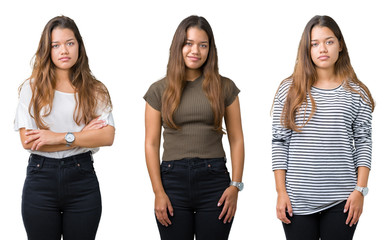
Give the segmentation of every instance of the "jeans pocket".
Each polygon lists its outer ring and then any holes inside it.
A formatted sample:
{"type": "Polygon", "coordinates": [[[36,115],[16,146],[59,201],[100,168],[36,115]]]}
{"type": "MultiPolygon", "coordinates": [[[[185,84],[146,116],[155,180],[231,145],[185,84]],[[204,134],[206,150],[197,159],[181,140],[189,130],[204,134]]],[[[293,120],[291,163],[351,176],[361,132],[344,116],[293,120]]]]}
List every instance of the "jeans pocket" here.
{"type": "Polygon", "coordinates": [[[92,161],[88,161],[86,162],[80,162],[76,163],[75,167],[81,174],[86,175],[96,175],[93,163],[92,161]]]}
{"type": "Polygon", "coordinates": [[[27,176],[36,174],[37,173],[42,169],[42,164],[41,162],[36,160],[30,159],[29,163],[27,167],[26,174],[27,176]]]}
{"type": "Polygon", "coordinates": [[[221,161],[215,161],[213,162],[208,162],[207,165],[207,169],[208,173],[218,175],[228,175],[229,173],[227,168],[225,162],[221,161]]]}

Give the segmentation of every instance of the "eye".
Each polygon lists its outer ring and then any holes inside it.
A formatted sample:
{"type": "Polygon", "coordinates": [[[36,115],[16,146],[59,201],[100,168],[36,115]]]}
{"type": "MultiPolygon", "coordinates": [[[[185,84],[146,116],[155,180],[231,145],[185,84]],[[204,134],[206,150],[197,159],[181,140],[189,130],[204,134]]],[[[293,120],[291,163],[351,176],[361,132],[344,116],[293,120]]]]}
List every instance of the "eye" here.
{"type": "Polygon", "coordinates": [[[56,44],[52,45],[52,48],[58,48],[59,46],[59,44],[56,44]]]}
{"type": "Polygon", "coordinates": [[[335,42],[331,40],[330,40],[326,42],[327,45],[331,45],[335,42]]]}
{"type": "Polygon", "coordinates": [[[312,48],[313,47],[317,47],[319,44],[315,42],[313,43],[311,43],[312,48]]]}
{"type": "Polygon", "coordinates": [[[200,47],[203,48],[207,48],[207,45],[205,44],[201,44],[200,47]]]}
{"type": "Polygon", "coordinates": [[[185,45],[190,46],[192,46],[192,43],[190,42],[186,42],[185,45]]]}
{"type": "Polygon", "coordinates": [[[74,42],[68,42],[67,45],[69,46],[73,46],[74,44],[74,42]]]}

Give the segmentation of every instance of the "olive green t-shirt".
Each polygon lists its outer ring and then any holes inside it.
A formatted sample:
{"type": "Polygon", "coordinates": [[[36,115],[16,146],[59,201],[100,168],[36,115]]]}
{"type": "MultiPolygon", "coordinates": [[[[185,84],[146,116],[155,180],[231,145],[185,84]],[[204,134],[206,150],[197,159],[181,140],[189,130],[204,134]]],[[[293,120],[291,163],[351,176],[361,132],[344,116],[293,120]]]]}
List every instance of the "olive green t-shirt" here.
{"type": "MultiPolygon", "coordinates": [[[[182,93],[180,104],[173,116],[175,124],[181,128],[178,130],[170,128],[163,120],[162,115],[163,137],[164,141],[163,146],[164,149],[162,159],[164,161],[179,160],[185,158],[214,158],[225,157],[225,153],[223,148],[222,141],[223,134],[214,130],[214,116],[211,105],[202,88],[203,76],[202,76],[193,81],[188,81],[182,93]]],[[[144,98],[149,105],[157,111],[161,111],[162,105],[162,97],[167,83],[165,78],[152,84],[145,95],[144,98]]],[[[225,107],[229,106],[233,102],[240,91],[236,86],[232,80],[222,77],[224,95],[225,107]]]]}

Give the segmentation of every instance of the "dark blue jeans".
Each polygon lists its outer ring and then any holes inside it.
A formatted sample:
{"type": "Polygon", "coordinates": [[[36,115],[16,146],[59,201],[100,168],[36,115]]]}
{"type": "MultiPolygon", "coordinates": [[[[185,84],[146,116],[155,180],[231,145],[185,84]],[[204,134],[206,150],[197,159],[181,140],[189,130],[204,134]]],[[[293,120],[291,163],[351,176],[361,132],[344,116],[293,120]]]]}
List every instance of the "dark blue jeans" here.
{"type": "Polygon", "coordinates": [[[292,217],[290,217],[287,212],[287,218],[289,218],[291,222],[290,224],[283,224],[287,240],[349,240],[353,239],[353,237],[357,224],[356,224],[351,227],[345,224],[348,214],[343,212],[346,201],[343,202],[321,212],[316,213],[308,215],[295,215],[292,217]]]}
{"type": "Polygon", "coordinates": [[[29,163],[27,169],[27,174],[23,190],[22,201],[22,214],[25,227],[29,240],[60,240],[62,235],[64,240],[94,240],[101,215],[101,198],[98,181],[94,170],[92,157],[90,152],[61,159],[54,159],[32,154],[29,159],[29,163]]]}
{"type": "Polygon", "coordinates": [[[230,179],[228,171],[226,167],[224,158],[204,159],[192,158],[194,159],[185,159],[173,161],[163,161],[161,165],[161,176],[164,189],[172,204],[174,211],[173,217],[168,216],[173,224],[167,227],[162,225],[157,221],[160,234],[162,240],[192,240],[196,235],[196,240],[226,240],[228,238],[232,223],[223,224],[223,220],[218,219],[223,206],[217,207],[218,202],[226,188],[228,188],[230,183],[230,179]]]}

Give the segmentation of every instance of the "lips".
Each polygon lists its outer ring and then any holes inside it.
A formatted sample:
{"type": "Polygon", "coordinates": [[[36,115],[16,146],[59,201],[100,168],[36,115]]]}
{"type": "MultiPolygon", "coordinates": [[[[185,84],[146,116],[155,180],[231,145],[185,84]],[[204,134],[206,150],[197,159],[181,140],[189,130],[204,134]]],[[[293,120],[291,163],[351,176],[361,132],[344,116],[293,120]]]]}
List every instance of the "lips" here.
{"type": "Polygon", "coordinates": [[[187,57],[192,61],[199,61],[200,59],[201,58],[190,56],[187,57]]]}
{"type": "Polygon", "coordinates": [[[330,58],[330,57],[326,55],[321,55],[323,56],[319,56],[318,59],[322,60],[326,60],[330,58]]]}
{"type": "Polygon", "coordinates": [[[63,57],[58,60],[62,61],[69,61],[70,59],[70,57],[63,57]]]}

